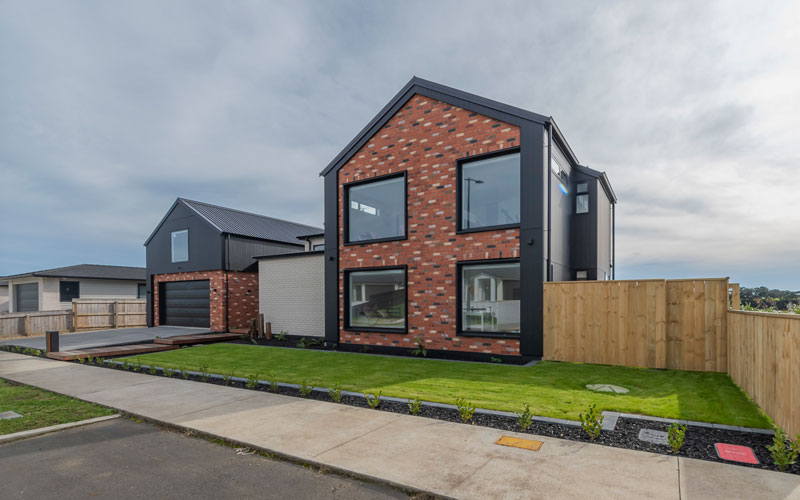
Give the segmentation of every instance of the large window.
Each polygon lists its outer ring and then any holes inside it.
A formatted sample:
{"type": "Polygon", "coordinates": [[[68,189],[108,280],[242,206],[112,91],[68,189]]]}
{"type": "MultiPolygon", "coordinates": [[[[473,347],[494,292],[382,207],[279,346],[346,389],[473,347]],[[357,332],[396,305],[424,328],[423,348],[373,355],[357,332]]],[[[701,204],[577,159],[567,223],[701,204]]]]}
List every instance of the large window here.
{"type": "Polygon", "coordinates": [[[179,231],[171,232],[172,263],[180,262],[185,262],[189,260],[188,237],[188,230],[183,230],[179,231]]]}
{"type": "Polygon", "coordinates": [[[458,173],[460,214],[458,230],[466,231],[518,225],[520,221],[520,153],[496,155],[476,160],[463,160],[459,162],[458,173]]]}
{"type": "Polygon", "coordinates": [[[461,333],[520,334],[520,266],[519,261],[460,264],[460,283],[461,333]]]}
{"type": "Polygon", "coordinates": [[[347,295],[345,318],[345,325],[346,329],[361,330],[391,331],[406,332],[406,268],[381,268],[368,270],[351,270],[345,272],[346,282],[345,288],[347,295]]]}
{"type": "Polygon", "coordinates": [[[80,297],[80,287],[78,281],[60,281],[59,284],[60,302],[69,302],[80,297]]]}
{"type": "Polygon", "coordinates": [[[347,243],[358,243],[372,241],[384,241],[394,239],[402,239],[406,237],[406,181],[404,173],[387,178],[355,183],[345,186],[345,233],[347,243]]]}

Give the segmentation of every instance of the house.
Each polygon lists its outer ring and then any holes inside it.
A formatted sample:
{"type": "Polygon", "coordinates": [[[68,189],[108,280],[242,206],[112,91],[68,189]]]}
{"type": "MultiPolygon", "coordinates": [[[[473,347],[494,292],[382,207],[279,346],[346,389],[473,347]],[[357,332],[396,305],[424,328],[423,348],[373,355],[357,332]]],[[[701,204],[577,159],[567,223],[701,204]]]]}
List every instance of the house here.
{"type": "MultiPolygon", "coordinates": [[[[139,267],[81,264],[71,266],[19,274],[1,278],[7,284],[5,297],[9,312],[29,312],[63,310],[71,308],[72,299],[126,299],[145,298],[145,269],[139,267]]],[[[0,286],[0,310],[3,309],[3,292],[0,286]]]]}
{"type": "Polygon", "coordinates": [[[247,332],[251,319],[257,317],[259,289],[256,257],[303,252],[309,243],[299,238],[321,233],[321,229],[314,227],[201,202],[177,198],[145,243],[146,255],[148,309],[148,326],[166,325],[179,326],[206,327],[213,331],[247,332]]]}
{"type": "Polygon", "coordinates": [[[477,358],[542,355],[542,282],[549,281],[614,278],[614,208],[617,201],[607,175],[580,164],[554,119],[414,77],[323,170],[325,222],[324,247],[325,341],[342,347],[413,348],[420,342],[429,350],[468,352],[477,358]]]}

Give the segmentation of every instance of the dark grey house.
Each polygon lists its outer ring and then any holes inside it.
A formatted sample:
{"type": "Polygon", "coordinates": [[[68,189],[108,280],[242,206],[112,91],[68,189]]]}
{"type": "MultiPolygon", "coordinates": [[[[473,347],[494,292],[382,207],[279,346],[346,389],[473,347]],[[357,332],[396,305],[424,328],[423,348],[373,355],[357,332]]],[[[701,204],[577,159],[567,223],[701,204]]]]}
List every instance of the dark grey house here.
{"type": "Polygon", "coordinates": [[[214,331],[246,331],[250,319],[258,314],[258,266],[253,257],[300,252],[305,251],[305,243],[301,237],[322,232],[319,228],[178,197],[145,243],[146,253],[148,312],[148,326],[161,325],[207,327],[214,331]]]}
{"type": "Polygon", "coordinates": [[[408,348],[421,341],[429,349],[467,352],[474,356],[540,356],[542,352],[542,283],[548,281],[614,278],[614,207],[617,200],[606,175],[582,165],[552,118],[415,77],[411,79],[323,170],[325,222],[325,334],[326,342],[374,346],[381,349],[408,348]]]}

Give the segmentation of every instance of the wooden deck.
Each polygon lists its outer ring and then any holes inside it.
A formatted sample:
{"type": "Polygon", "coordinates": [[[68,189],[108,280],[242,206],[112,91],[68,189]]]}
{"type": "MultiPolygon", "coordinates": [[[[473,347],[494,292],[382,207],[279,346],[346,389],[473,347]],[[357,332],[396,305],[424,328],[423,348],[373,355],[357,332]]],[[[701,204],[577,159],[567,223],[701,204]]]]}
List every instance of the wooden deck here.
{"type": "Polygon", "coordinates": [[[173,346],[220,342],[239,339],[243,336],[241,334],[221,333],[213,333],[211,334],[197,334],[154,339],[155,344],[159,344],[173,346]]]}
{"type": "Polygon", "coordinates": [[[149,353],[176,349],[176,346],[150,343],[145,344],[139,344],[92,348],[83,349],[67,350],[47,353],[47,357],[52,359],[64,361],[86,358],[90,356],[94,358],[102,357],[104,358],[118,356],[128,356],[128,355],[149,353]]]}

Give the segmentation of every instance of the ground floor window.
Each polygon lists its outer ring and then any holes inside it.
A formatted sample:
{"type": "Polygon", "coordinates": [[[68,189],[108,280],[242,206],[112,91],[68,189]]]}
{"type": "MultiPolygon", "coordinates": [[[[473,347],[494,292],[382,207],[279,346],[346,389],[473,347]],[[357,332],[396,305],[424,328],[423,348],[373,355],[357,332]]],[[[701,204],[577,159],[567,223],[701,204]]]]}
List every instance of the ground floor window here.
{"type": "Polygon", "coordinates": [[[60,302],[69,302],[80,297],[80,285],[78,281],[59,281],[59,290],[60,302]]]}
{"type": "Polygon", "coordinates": [[[518,261],[494,261],[471,264],[467,263],[460,264],[460,283],[461,333],[483,333],[520,334],[520,265],[518,261]]]}
{"type": "Polygon", "coordinates": [[[394,331],[402,332],[406,331],[406,268],[374,268],[367,270],[349,270],[345,272],[346,307],[345,316],[345,327],[349,329],[361,330],[394,331]]]}

